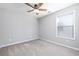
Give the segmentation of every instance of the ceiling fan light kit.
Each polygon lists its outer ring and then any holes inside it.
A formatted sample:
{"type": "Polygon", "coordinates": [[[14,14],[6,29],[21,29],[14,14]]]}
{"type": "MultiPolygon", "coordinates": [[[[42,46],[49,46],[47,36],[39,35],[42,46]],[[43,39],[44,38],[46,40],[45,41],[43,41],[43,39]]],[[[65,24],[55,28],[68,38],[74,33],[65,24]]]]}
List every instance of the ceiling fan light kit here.
{"type": "Polygon", "coordinates": [[[37,16],[39,12],[40,14],[40,11],[47,11],[47,9],[39,8],[42,6],[43,6],[44,3],[38,3],[33,5],[35,6],[33,6],[29,3],[24,3],[27,5],[32,8],[34,9],[28,11],[26,12],[30,12],[34,11],[36,14],[37,16]]]}
{"type": "Polygon", "coordinates": [[[39,13],[39,10],[38,9],[34,9],[34,12],[39,13]]]}

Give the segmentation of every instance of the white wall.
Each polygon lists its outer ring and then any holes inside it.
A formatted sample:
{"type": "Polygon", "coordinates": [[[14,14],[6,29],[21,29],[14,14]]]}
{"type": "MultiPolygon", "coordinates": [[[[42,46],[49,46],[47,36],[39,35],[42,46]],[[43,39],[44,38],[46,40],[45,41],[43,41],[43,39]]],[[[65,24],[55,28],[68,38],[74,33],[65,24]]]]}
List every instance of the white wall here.
{"type": "Polygon", "coordinates": [[[1,8],[1,4],[0,6],[0,46],[2,46],[7,44],[19,42],[24,41],[28,41],[32,39],[38,39],[38,21],[34,16],[29,13],[25,12],[27,11],[22,11],[21,9],[21,11],[17,8],[1,8]]]}
{"type": "Polygon", "coordinates": [[[78,44],[79,46],[79,4],[76,4],[76,5],[66,8],[56,12],[44,17],[37,20],[34,16],[29,13],[25,12],[27,11],[19,10],[19,8],[11,8],[7,7],[6,9],[4,6],[0,5],[0,46],[2,46],[8,44],[19,42],[25,41],[29,41],[30,39],[34,39],[43,38],[49,41],[53,41],[57,42],[62,43],[65,45],[71,46],[77,48],[79,48],[78,44]],[[56,37],[56,15],[61,14],[68,11],[72,11],[70,10],[75,10],[76,12],[76,20],[75,18],[76,24],[75,23],[76,27],[75,34],[76,35],[76,39],[74,40],[67,39],[61,38],[56,37]],[[39,34],[40,32],[40,36],[39,38],[39,34]],[[2,8],[3,6],[4,8],[2,8]]]}
{"type": "Polygon", "coordinates": [[[44,17],[40,18],[40,39],[42,39],[53,42],[53,41],[58,43],[62,43],[64,45],[70,46],[75,48],[79,48],[79,4],[74,4],[76,5],[73,5],[69,7],[63,9],[53,13],[44,17]],[[56,37],[56,17],[57,15],[71,11],[75,10],[73,11],[75,11],[75,17],[76,15],[75,20],[75,40],[74,40],[63,38],[56,37]]]}

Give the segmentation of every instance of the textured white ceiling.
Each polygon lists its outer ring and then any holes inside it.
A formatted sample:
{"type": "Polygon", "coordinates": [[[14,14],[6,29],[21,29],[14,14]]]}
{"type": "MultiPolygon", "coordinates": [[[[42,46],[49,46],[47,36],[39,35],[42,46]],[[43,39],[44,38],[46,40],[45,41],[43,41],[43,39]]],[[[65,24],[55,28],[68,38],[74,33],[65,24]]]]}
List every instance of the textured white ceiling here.
{"type": "MultiPolygon", "coordinates": [[[[42,17],[49,14],[64,8],[69,6],[75,3],[44,3],[44,6],[40,7],[43,8],[41,7],[48,9],[48,11],[46,12],[40,12],[39,16],[38,14],[37,16],[35,12],[33,12],[29,13],[37,17],[42,17]],[[50,11],[49,13],[47,12],[50,11]]],[[[0,8],[4,8],[13,10],[17,10],[21,12],[25,12],[28,13],[26,11],[33,9],[32,8],[22,3],[0,3],[0,8]]],[[[32,3],[32,5],[33,5],[33,4],[32,3]]]]}
{"type": "Polygon", "coordinates": [[[42,17],[46,15],[50,14],[57,11],[67,7],[75,3],[45,3],[46,6],[49,12],[50,13],[46,12],[41,13],[36,17],[42,17]]]}

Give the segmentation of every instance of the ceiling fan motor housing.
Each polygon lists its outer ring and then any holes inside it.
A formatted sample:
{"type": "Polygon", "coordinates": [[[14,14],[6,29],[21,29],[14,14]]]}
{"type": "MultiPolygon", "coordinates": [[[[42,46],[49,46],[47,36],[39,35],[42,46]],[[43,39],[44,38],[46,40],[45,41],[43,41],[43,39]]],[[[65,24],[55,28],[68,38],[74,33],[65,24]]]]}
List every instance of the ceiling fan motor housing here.
{"type": "Polygon", "coordinates": [[[33,5],[36,7],[37,5],[38,4],[33,5]]]}

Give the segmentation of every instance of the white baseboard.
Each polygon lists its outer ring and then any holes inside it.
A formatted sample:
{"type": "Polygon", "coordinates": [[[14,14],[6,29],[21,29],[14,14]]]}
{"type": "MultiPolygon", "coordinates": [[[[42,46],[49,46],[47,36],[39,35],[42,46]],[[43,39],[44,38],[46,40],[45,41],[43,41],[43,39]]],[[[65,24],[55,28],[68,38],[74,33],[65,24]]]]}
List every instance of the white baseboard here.
{"type": "Polygon", "coordinates": [[[74,50],[79,51],[79,49],[77,48],[66,45],[64,45],[64,44],[53,41],[47,39],[41,38],[42,40],[52,43],[65,47],[70,48],[74,50]]]}
{"type": "Polygon", "coordinates": [[[34,39],[35,38],[31,39],[30,39],[18,42],[8,44],[0,46],[0,48],[1,48],[13,45],[25,42],[30,42],[28,41],[36,40],[36,38],[34,39]]]}

